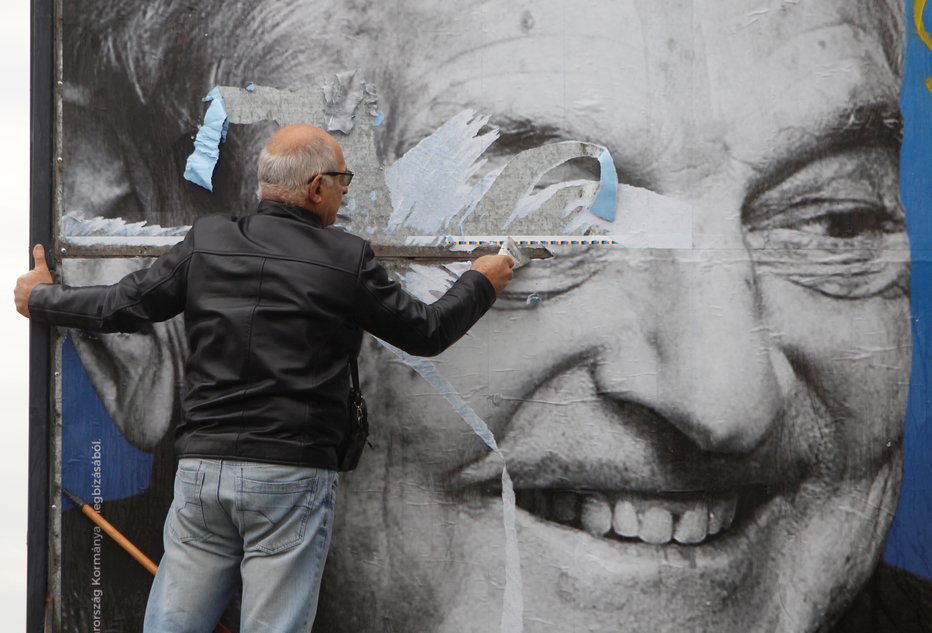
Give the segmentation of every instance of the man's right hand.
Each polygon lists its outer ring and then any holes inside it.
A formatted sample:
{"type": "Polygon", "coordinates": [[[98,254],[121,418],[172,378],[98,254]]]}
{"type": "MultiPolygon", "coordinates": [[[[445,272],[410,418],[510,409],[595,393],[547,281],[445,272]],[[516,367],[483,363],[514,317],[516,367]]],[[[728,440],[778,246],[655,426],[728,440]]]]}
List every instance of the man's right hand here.
{"type": "Polygon", "coordinates": [[[483,273],[495,288],[496,296],[500,295],[513,277],[513,272],[514,260],[508,255],[499,254],[497,255],[488,255],[480,257],[474,261],[471,269],[483,273]]]}
{"type": "Polygon", "coordinates": [[[14,291],[14,299],[16,308],[19,313],[28,318],[31,316],[28,308],[29,300],[32,291],[35,286],[41,284],[50,284],[54,282],[46,262],[44,247],[40,244],[36,244],[33,249],[33,255],[35,262],[35,266],[32,270],[18,278],[14,291]]]}

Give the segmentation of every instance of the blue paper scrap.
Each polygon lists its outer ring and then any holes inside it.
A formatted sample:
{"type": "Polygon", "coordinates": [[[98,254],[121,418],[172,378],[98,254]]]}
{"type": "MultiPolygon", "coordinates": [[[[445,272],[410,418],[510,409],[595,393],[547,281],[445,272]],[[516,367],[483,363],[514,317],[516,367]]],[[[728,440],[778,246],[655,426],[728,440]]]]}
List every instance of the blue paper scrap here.
{"type": "Polygon", "coordinates": [[[246,85],[245,89],[246,91],[251,93],[255,92],[256,88],[255,84],[251,82],[246,85]]]}
{"type": "Polygon", "coordinates": [[[194,142],[194,150],[187,160],[184,174],[184,178],[212,192],[212,174],[219,158],[219,144],[226,139],[229,123],[224,101],[218,85],[210,91],[203,101],[210,104],[204,118],[204,124],[200,127],[194,142]]]}
{"type": "Polygon", "coordinates": [[[590,209],[593,214],[607,221],[615,221],[618,190],[618,179],[613,160],[609,152],[605,149],[599,157],[600,168],[600,187],[597,196],[590,209]]]}
{"type": "Polygon", "coordinates": [[[375,127],[379,127],[383,124],[385,120],[385,116],[384,112],[380,111],[376,114],[372,124],[374,128],[375,127]]]}

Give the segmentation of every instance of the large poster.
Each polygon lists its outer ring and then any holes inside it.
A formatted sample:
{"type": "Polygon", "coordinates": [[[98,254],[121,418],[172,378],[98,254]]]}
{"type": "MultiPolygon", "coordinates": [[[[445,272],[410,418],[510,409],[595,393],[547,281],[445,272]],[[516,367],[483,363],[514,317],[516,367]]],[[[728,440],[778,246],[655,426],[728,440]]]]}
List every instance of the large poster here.
{"type": "MultiPolygon", "coordinates": [[[[472,259],[511,236],[533,258],[469,335],[435,359],[412,358],[370,336],[359,360],[374,435],[358,470],[342,476],[334,535],[315,630],[331,632],[606,631],[782,632],[846,631],[857,621],[879,630],[931,630],[916,610],[932,592],[932,467],[928,405],[932,223],[929,214],[932,93],[932,51],[924,0],[586,0],[369,1],[220,0],[83,0],[61,3],[61,195],[55,216],[57,272],[69,285],[107,284],[151,262],[203,214],[254,212],[257,152],[277,126],[309,121],[337,137],[355,176],[337,225],[367,238],[407,290],[428,302],[441,294],[472,259]]],[[[181,318],[129,335],[57,330],[53,495],[66,490],[86,500],[156,562],[173,488],[172,428],[181,418],[186,348],[181,318]]],[[[51,529],[53,622],[61,632],[140,631],[151,576],[64,498],[51,529]]],[[[238,631],[235,599],[223,622],[238,631]]]]}

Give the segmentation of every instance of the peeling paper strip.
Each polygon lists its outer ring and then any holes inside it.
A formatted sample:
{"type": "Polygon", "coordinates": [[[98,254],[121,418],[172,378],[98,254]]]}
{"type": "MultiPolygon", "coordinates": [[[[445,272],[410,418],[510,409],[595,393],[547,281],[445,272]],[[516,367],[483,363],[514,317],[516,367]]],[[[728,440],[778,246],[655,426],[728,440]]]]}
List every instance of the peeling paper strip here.
{"type": "Polygon", "coordinates": [[[607,221],[615,221],[618,191],[618,178],[614,162],[609,151],[605,149],[599,156],[600,170],[600,186],[598,194],[590,209],[593,214],[607,221]]]}
{"type": "Polygon", "coordinates": [[[194,150],[187,160],[184,174],[184,178],[212,192],[212,174],[220,155],[219,144],[226,139],[229,123],[224,101],[219,86],[213,88],[202,101],[210,103],[204,119],[204,124],[200,127],[194,142],[194,150]]]}
{"type": "Polygon", "coordinates": [[[589,218],[594,222],[614,219],[617,194],[617,173],[608,149],[598,144],[574,141],[563,141],[543,145],[522,151],[512,157],[488,187],[488,191],[474,208],[466,211],[457,221],[460,234],[485,233],[506,229],[509,233],[526,233],[530,229],[552,234],[570,233],[566,227],[580,217],[589,218]],[[559,182],[542,189],[538,186],[553,169],[578,158],[590,158],[600,161],[600,179],[598,184],[588,180],[576,180],[559,182]],[[598,201],[599,215],[591,212],[593,205],[598,201]]]}
{"type": "Polygon", "coordinates": [[[454,239],[459,242],[474,242],[505,230],[517,240],[523,237],[547,244],[575,244],[581,235],[604,238],[629,248],[693,249],[693,208],[685,202],[644,188],[621,184],[610,151],[605,146],[581,141],[560,141],[521,151],[502,166],[482,174],[485,153],[498,137],[498,129],[488,126],[489,117],[465,109],[413,147],[385,171],[385,181],[390,193],[393,210],[386,229],[389,234],[416,232],[412,244],[424,245],[432,237],[454,239]],[[558,166],[580,158],[596,159],[600,166],[599,180],[569,180],[547,185],[546,175],[558,166]]]}
{"type": "Polygon", "coordinates": [[[129,237],[174,236],[182,236],[189,230],[190,226],[164,227],[157,225],[149,225],[144,221],[128,223],[121,218],[105,218],[97,216],[85,217],[81,212],[68,212],[62,216],[61,223],[62,236],[71,237],[105,236],[110,237],[125,236],[129,237]]]}
{"type": "Polygon", "coordinates": [[[116,235],[112,236],[102,235],[89,235],[85,236],[63,236],[63,244],[86,248],[95,247],[147,247],[158,248],[171,247],[183,240],[183,236],[140,236],[134,235],[126,236],[116,235]]]}
{"type": "Polygon", "coordinates": [[[481,116],[470,110],[465,110],[450,119],[429,136],[423,139],[385,170],[384,175],[393,208],[388,224],[388,232],[395,232],[402,228],[412,228],[424,233],[442,232],[450,220],[464,209],[473,207],[485,192],[481,185],[469,185],[470,181],[486,161],[480,157],[499,136],[497,128],[485,133],[479,133],[489,121],[489,116],[481,116]]]}
{"type": "Polygon", "coordinates": [[[105,218],[97,216],[85,217],[81,212],[70,212],[63,215],[61,221],[61,235],[65,244],[84,247],[117,246],[162,247],[171,246],[181,241],[190,226],[164,227],[157,225],[150,225],[145,222],[126,222],[121,218],[105,218]]]}
{"type": "Polygon", "coordinates": [[[513,483],[507,469],[504,458],[493,435],[487,425],[462,398],[450,382],[440,373],[432,362],[426,359],[412,356],[378,338],[381,344],[425,379],[452,407],[489,448],[502,459],[502,487],[503,519],[505,535],[505,586],[500,633],[521,633],[523,629],[523,603],[521,570],[516,528],[516,502],[513,483]]]}

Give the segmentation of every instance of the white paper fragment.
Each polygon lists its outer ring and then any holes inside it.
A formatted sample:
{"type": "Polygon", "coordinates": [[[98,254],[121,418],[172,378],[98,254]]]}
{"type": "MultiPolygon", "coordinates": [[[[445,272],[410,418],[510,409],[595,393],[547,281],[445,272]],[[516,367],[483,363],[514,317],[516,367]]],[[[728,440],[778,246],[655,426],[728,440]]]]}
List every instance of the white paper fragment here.
{"type": "Polygon", "coordinates": [[[357,79],[357,70],[337,72],[333,79],[323,86],[324,104],[324,111],[327,117],[327,124],[326,128],[328,132],[338,131],[349,135],[355,124],[355,110],[362,100],[366,92],[366,83],[361,79],[357,79]]]}
{"type": "Polygon", "coordinates": [[[606,222],[600,219],[581,219],[568,225],[569,232],[584,225],[602,232],[614,242],[627,248],[693,249],[693,209],[691,205],[671,197],[659,194],[648,189],[626,185],[619,185],[616,218],[614,222],[606,222]]]}
{"type": "Polygon", "coordinates": [[[86,244],[130,244],[125,238],[141,238],[132,243],[154,245],[173,244],[181,240],[191,227],[183,226],[162,227],[157,224],[147,224],[143,222],[127,222],[121,218],[103,218],[95,216],[87,218],[81,212],[70,212],[62,216],[61,223],[62,235],[68,242],[86,244]]]}
{"type": "Polygon", "coordinates": [[[406,291],[425,303],[431,303],[437,300],[451,286],[457,277],[441,266],[416,264],[412,263],[408,271],[402,276],[402,284],[406,291]]]}
{"type": "Polygon", "coordinates": [[[385,171],[385,179],[393,206],[387,229],[390,233],[406,227],[425,233],[441,233],[457,213],[473,205],[483,193],[482,187],[467,184],[484,163],[480,157],[499,136],[497,129],[479,135],[479,131],[488,123],[488,116],[479,116],[469,109],[456,115],[406,153],[385,171]]]}

